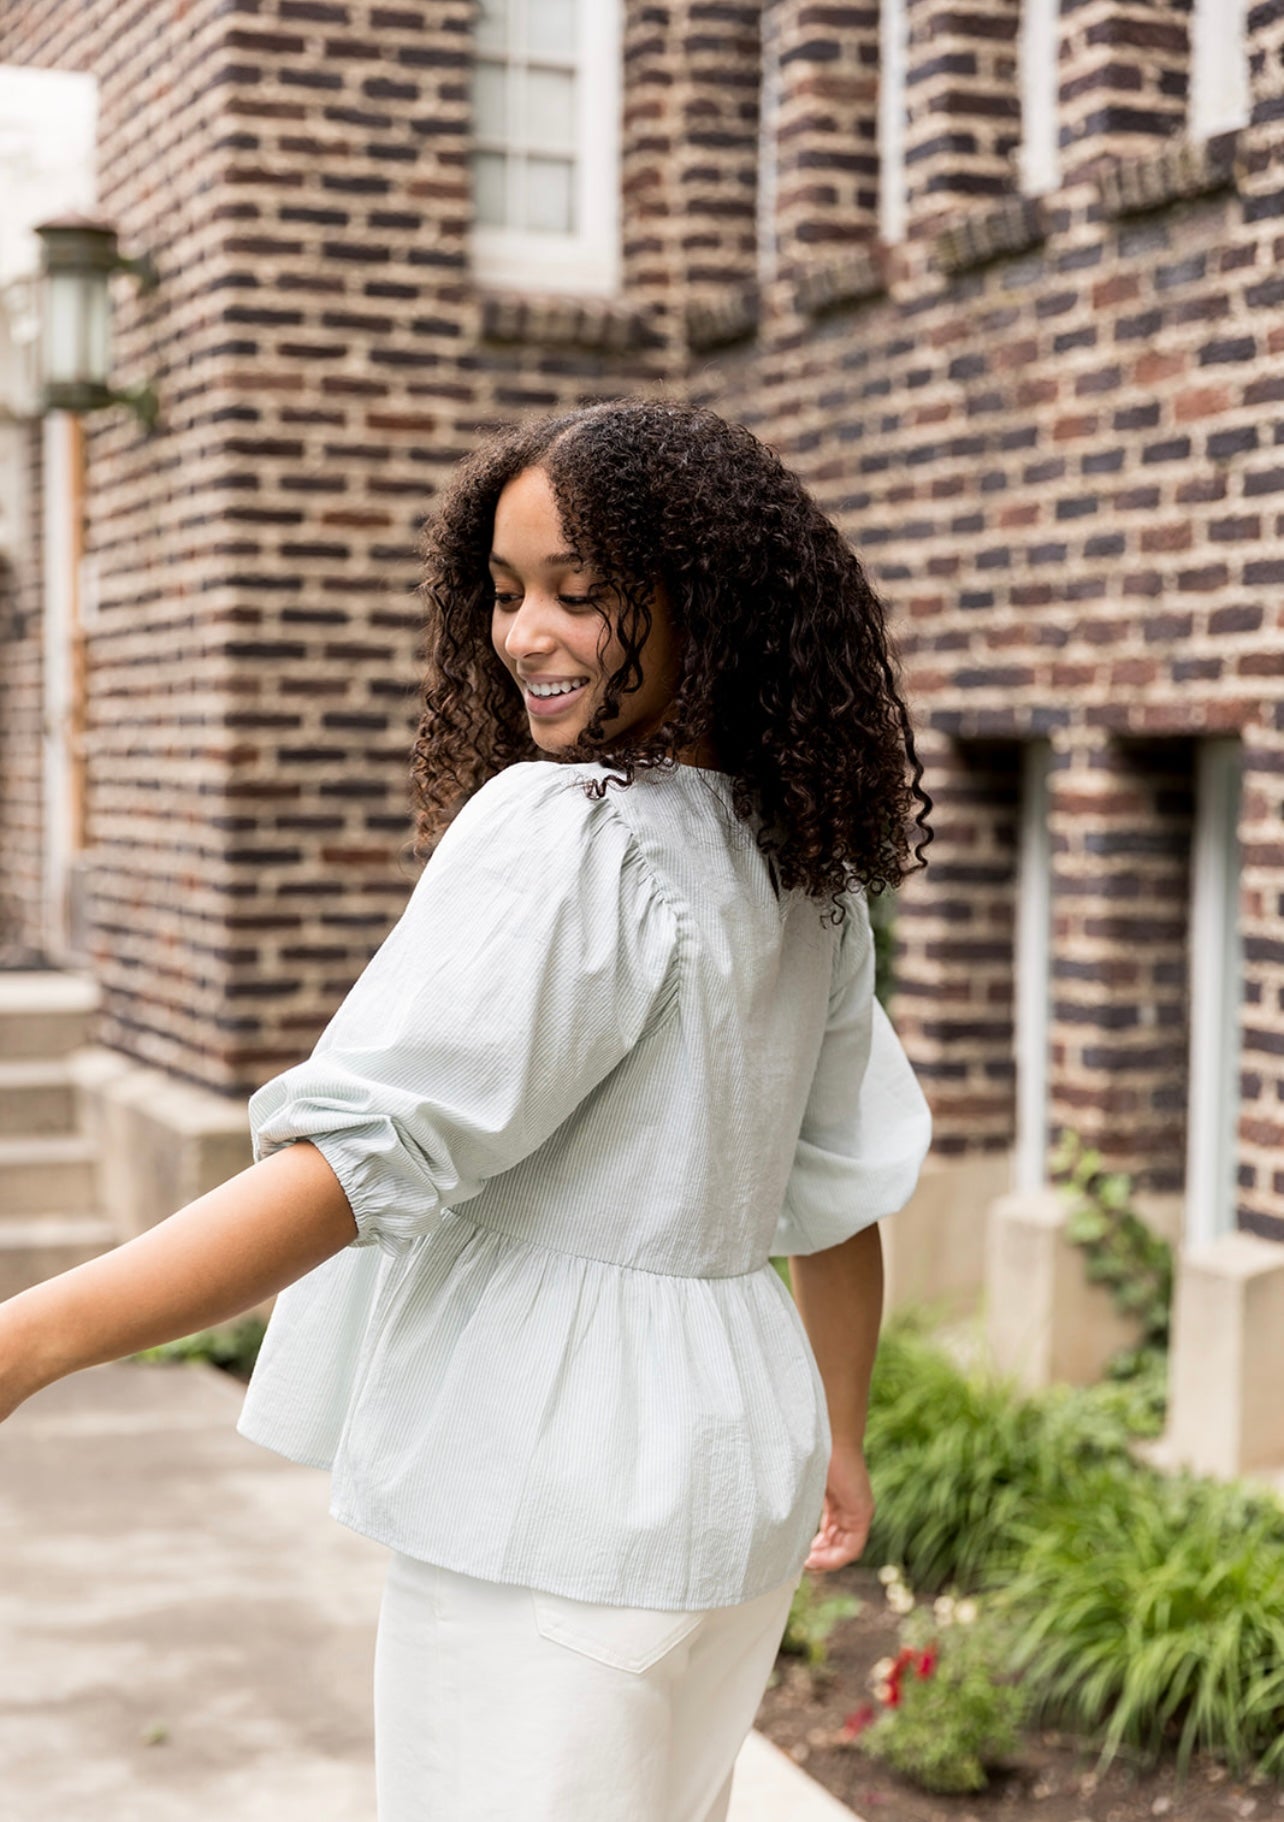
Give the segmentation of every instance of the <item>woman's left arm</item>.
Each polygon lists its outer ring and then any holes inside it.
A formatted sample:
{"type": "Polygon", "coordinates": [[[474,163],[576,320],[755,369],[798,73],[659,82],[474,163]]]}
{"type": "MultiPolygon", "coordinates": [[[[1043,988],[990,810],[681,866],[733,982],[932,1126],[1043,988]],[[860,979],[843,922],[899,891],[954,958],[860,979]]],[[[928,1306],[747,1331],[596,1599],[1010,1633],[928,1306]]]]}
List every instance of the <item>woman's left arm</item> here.
{"type": "Polygon", "coordinates": [[[357,1228],[347,1197],[319,1149],[301,1140],[260,1161],[125,1244],[0,1303],[0,1421],[39,1389],[81,1368],[110,1361],[229,1320],[281,1290],[353,1241],[357,1228]]]}

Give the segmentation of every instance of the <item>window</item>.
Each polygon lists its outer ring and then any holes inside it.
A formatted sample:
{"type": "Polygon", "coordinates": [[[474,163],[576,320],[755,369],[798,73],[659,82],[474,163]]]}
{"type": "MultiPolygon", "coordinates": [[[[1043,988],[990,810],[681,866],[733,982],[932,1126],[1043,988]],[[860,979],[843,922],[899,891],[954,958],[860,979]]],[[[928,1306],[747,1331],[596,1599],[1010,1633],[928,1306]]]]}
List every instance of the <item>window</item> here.
{"type": "Polygon", "coordinates": [[[1019,36],[1020,87],[1022,134],[1020,153],[1020,187],[1024,194],[1033,196],[1055,191],[1059,182],[1058,130],[1059,126],[1059,0],[1022,0],[1019,36]]]}
{"type": "Polygon", "coordinates": [[[481,0],[476,30],[473,100],[474,272],[480,282],[519,286],[526,290],[609,294],[619,287],[619,181],[620,47],[618,0],[481,0]]]}
{"type": "Polygon", "coordinates": [[[878,126],[880,166],[879,187],[879,232],[884,243],[895,244],[905,238],[907,214],[905,157],[908,36],[906,0],[881,0],[880,15],[878,126]]]}
{"type": "Polygon", "coordinates": [[[1045,1186],[1048,1113],[1048,1046],[1050,966],[1051,856],[1048,818],[1051,747],[1046,741],[1032,741],[1023,748],[1017,855],[1015,969],[1016,1136],[1013,1187],[1019,1192],[1032,1192],[1045,1186]]]}
{"type": "Polygon", "coordinates": [[[1245,23],[1246,0],[1196,0],[1191,29],[1191,84],[1188,127],[1189,137],[1197,141],[1248,123],[1250,103],[1245,23]]]}
{"type": "Polygon", "coordinates": [[[1238,927],[1240,766],[1239,743],[1231,738],[1202,741],[1197,764],[1191,886],[1189,1107],[1186,1182],[1186,1239],[1190,1244],[1211,1240],[1235,1227],[1235,1160],[1238,1116],[1239,1012],[1242,990],[1241,946],[1238,927]]]}

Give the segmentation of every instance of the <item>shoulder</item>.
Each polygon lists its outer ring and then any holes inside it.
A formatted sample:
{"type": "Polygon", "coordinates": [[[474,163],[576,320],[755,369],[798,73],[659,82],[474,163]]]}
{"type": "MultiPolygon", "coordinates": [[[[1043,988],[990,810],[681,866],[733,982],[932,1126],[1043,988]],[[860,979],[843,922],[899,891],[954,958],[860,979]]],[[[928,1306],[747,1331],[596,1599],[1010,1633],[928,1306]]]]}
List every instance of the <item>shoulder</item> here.
{"type": "Polygon", "coordinates": [[[591,777],[605,775],[601,768],[544,761],[515,762],[488,780],[464,804],[438,845],[438,856],[448,848],[481,844],[547,853],[550,845],[587,844],[627,847],[630,830],[611,804],[609,791],[598,798],[584,788],[591,777]]]}

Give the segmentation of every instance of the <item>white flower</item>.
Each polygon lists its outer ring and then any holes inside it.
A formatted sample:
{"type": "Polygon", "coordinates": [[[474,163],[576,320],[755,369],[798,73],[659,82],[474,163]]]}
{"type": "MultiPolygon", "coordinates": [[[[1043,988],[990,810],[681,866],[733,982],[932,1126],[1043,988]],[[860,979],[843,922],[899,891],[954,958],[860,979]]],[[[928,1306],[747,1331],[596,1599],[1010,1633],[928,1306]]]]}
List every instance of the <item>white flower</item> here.
{"type": "Polygon", "coordinates": [[[884,1685],[894,1669],[894,1660],[890,1657],[884,1657],[875,1664],[870,1673],[870,1685],[877,1691],[879,1687],[884,1685]]]}
{"type": "Polygon", "coordinates": [[[882,1683],[875,1687],[874,1694],[877,1701],[885,1706],[890,1704],[892,1691],[890,1683],[882,1683]]]}
{"type": "Polygon", "coordinates": [[[960,1624],[967,1625],[972,1624],[978,1617],[978,1607],[976,1602],[970,1598],[959,1602],[955,1611],[955,1617],[960,1624]]]}
{"type": "Polygon", "coordinates": [[[956,1604],[954,1598],[948,1595],[943,1595],[936,1599],[933,1607],[934,1615],[942,1625],[950,1625],[956,1616],[956,1604]]]}
{"type": "Polygon", "coordinates": [[[887,1600],[893,1611],[900,1615],[904,1615],[913,1611],[915,1604],[913,1594],[902,1584],[896,1584],[889,1587],[887,1593],[887,1600]]]}
{"type": "Polygon", "coordinates": [[[878,1572],[878,1579],[885,1587],[895,1583],[899,1583],[902,1579],[899,1567],[893,1564],[888,1564],[881,1567],[878,1572]]]}

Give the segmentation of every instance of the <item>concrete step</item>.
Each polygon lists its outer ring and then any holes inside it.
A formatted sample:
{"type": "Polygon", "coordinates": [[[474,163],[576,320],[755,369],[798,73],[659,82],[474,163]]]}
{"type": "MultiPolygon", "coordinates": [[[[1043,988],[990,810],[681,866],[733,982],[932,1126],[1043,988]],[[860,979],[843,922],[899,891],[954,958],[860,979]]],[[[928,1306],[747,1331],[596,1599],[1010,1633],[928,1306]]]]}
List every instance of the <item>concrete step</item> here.
{"type": "Polygon", "coordinates": [[[0,1137],[32,1135],[73,1134],[76,1123],[75,1086],[66,1063],[61,1060],[28,1059],[16,1061],[0,1061],[0,1137]]]}
{"type": "Polygon", "coordinates": [[[110,1223],[99,1215],[68,1215],[32,1214],[9,1217],[0,1222],[0,1301],[111,1249],[117,1238],[110,1223]]]}
{"type": "Polygon", "coordinates": [[[18,1214],[62,1214],[93,1207],[97,1199],[94,1148],[80,1135],[33,1135],[0,1139],[0,1223],[18,1214]]]}
{"type": "Polygon", "coordinates": [[[57,1058],[90,1041],[100,996],[97,984],[87,976],[50,970],[0,972],[0,1059],[57,1058]]]}

